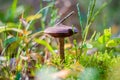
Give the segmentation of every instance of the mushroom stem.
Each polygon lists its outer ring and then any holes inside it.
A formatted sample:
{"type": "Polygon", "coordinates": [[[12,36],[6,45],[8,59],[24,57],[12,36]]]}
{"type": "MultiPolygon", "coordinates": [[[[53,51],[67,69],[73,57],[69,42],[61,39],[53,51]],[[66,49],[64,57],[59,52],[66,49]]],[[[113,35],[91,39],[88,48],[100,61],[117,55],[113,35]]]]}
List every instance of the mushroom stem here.
{"type": "Polygon", "coordinates": [[[66,61],[65,60],[64,51],[64,38],[59,38],[59,53],[61,61],[62,62],[66,61]]]}

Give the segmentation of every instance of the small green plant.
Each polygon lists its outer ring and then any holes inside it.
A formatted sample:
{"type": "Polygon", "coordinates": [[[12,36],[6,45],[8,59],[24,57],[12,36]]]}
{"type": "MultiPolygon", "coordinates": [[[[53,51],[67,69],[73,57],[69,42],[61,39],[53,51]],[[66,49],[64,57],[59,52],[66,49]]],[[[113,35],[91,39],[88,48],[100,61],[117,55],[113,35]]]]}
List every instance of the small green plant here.
{"type": "MultiPolygon", "coordinates": [[[[102,5],[96,12],[95,9],[96,0],[90,0],[89,6],[88,7],[87,20],[85,26],[84,28],[84,26],[80,11],[79,6],[79,4],[76,5],[77,7],[79,18],[80,23],[81,27],[81,33],[82,31],[81,35],[82,33],[82,39],[81,44],[78,49],[80,49],[80,54],[77,55],[79,55],[78,58],[80,58],[80,56],[85,48],[86,51],[88,48],[92,48],[92,45],[86,42],[86,41],[90,27],[95,20],[95,19],[97,16],[109,3],[106,2],[102,4],[102,5]]],[[[96,33],[95,31],[91,37],[90,41],[93,39],[96,33]]]]}

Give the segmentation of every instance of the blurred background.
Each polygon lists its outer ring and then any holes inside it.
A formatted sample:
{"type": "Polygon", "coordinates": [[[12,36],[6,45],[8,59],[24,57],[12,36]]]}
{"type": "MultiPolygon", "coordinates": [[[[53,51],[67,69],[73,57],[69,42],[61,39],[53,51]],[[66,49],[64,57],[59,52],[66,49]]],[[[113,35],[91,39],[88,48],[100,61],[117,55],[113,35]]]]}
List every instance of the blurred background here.
{"type": "MultiPolygon", "coordinates": [[[[68,26],[74,26],[79,29],[79,34],[70,38],[71,41],[76,38],[77,41],[80,41],[82,37],[81,27],[79,18],[78,13],[78,8],[80,9],[80,13],[83,25],[84,26],[81,26],[85,28],[87,21],[87,19],[88,7],[91,0],[0,0],[0,27],[4,27],[7,28],[5,26],[12,28],[22,28],[23,32],[27,34],[31,34],[39,31],[43,31],[46,27],[53,26],[62,19],[66,17],[70,12],[74,11],[75,12],[64,21],[61,23],[68,26]],[[25,31],[26,25],[25,26],[20,23],[20,21],[21,17],[22,18],[25,25],[27,21],[27,18],[34,21],[30,24],[30,26],[28,31],[29,32],[25,31]],[[41,14],[37,16],[33,16],[37,13],[39,12],[41,14]],[[29,33],[30,30],[33,33],[29,33]]],[[[120,37],[120,0],[95,0],[97,1],[96,3],[94,12],[95,12],[100,9],[100,8],[104,2],[109,3],[100,13],[96,18],[92,25],[91,24],[89,32],[88,34],[88,38],[90,38],[92,34],[95,31],[102,33],[103,33],[104,29],[110,28],[110,26],[112,30],[112,34],[116,37],[120,37]]],[[[107,38],[104,42],[104,37],[109,38],[107,37],[112,35],[110,34],[108,30],[108,33],[104,33],[109,35],[101,37],[96,41],[92,41],[96,43],[90,43],[96,46],[95,51],[96,52],[96,49],[100,50],[100,55],[96,57],[96,54],[91,59],[91,56],[83,55],[80,59],[82,63],[79,63],[86,66],[86,61],[87,63],[87,67],[89,64],[91,68],[91,66],[96,66],[103,70],[99,71],[105,70],[109,67],[111,68],[110,62],[113,63],[112,59],[114,59],[113,53],[115,55],[119,55],[120,50],[119,49],[119,39],[114,39],[117,41],[112,44],[113,45],[109,44],[107,48],[106,45],[108,44],[107,41],[111,42],[111,37],[107,40],[107,38]],[[103,41],[100,44],[99,40],[103,41]],[[110,56],[106,54],[110,54],[111,58],[110,56]],[[108,51],[108,52],[105,51],[109,50],[108,51]],[[83,59],[86,58],[88,59],[83,59]],[[105,64],[102,63],[104,62],[105,64]]],[[[46,48],[34,44],[34,41],[30,42],[30,46],[25,46],[25,51],[24,48],[24,44],[28,44],[27,41],[28,37],[25,37],[25,40],[21,40],[23,47],[20,43],[20,49],[23,48],[22,53],[26,53],[27,55],[27,49],[31,51],[31,45],[33,48],[32,52],[34,52],[40,53],[41,65],[44,60],[49,60],[48,58],[52,56],[48,54],[50,54],[46,48]],[[46,57],[42,59],[41,55],[46,57]],[[45,53],[46,55],[43,54],[45,53]]],[[[13,48],[12,45],[12,39],[16,41],[18,35],[19,36],[21,37],[21,34],[17,34],[13,32],[16,36],[12,35],[12,30],[11,32],[3,31],[5,32],[1,34],[2,30],[0,30],[0,55],[3,51],[2,47],[6,49],[6,44],[10,44],[7,40],[11,40],[11,46],[7,51],[11,50],[13,48]],[[9,39],[9,37],[13,37],[14,38],[9,39]]],[[[117,71],[117,75],[116,72],[114,72],[110,73],[110,76],[108,80],[120,80],[120,79],[115,79],[120,76],[119,75],[120,70],[118,70],[120,65],[116,65],[115,67],[115,71],[117,71]],[[112,79],[111,75],[113,75],[112,79]]],[[[86,73],[87,75],[82,79],[86,78],[90,78],[86,76],[90,76],[88,72],[97,73],[96,69],[90,69],[92,68],[88,69],[85,69],[85,71],[82,75],[83,77],[86,73]]],[[[68,55],[68,60],[74,60],[69,53],[73,53],[73,57],[74,59],[75,52],[77,54],[76,48],[80,46],[78,45],[79,46],[74,46],[71,52],[66,52],[71,56],[69,57],[68,55]]],[[[83,53],[86,53],[89,47],[90,49],[91,45],[86,46],[87,44],[86,45],[82,44],[83,48],[83,53]]],[[[12,53],[12,55],[16,54],[17,51],[20,51],[16,48],[19,46],[18,44],[16,44],[15,49],[16,51],[13,50],[9,53],[12,53]]],[[[51,39],[46,40],[49,44],[51,40],[53,42],[56,42],[51,39]]],[[[42,35],[41,39],[45,40],[46,36],[43,36],[42,35]]],[[[51,43],[50,45],[58,46],[57,45],[51,43]]],[[[70,62],[69,65],[73,61],[67,61],[70,62]]],[[[52,60],[56,61],[56,58],[52,60]]],[[[93,74],[91,74],[97,76],[99,75],[93,74]]],[[[114,60],[115,64],[117,61],[114,60]]],[[[43,77],[44,79],[43,75],[39,74],[43,77]]],[[[75,45],[77,44],[75,41],[75,45]]],[[[55,49],[57,49],[56,46],[55,49]]],[[[67,39],[66,42],[67,44],[67,39]]],[[[68,51],[70,50],[69,48],[68,51]]],[[[82,49],[80,52],[81,53],[82,49]]],[[[80,64],[75,64],[78,65],[80,64]]],[[[47,69],[42,69],[45,70],[47,69]]]]}
{"type": "MultiPolygon", "coordinates": [[[[79,5],[83,21],[84,25],[85,26],[87,15],[88,7],[90,0],[71,0],[0,0],[0,25],[4,25],[8,23],[18,23],[21,15],[24,14],[24,18],[25,18],[30,15],[34,15],[36,13],[41,9],[44,7],[48,6],[48,5],[53,3],[54,6],[47,8],[41,12],[42,16],[43,17],[38,20],[35,20],[31,28],[37,29],[36,28],[42,29],[40,28],[45,28],[45,26],[50,26],[55,24],[56,20],[62,19],[63,18],[72,11],[75,11],[75,14],[74,14],[64,22],[62,23],[67,25],[71,25],[78,26],[76,27],[80,30],[81,29],[80,26],[77,14],[76,4],[79,3],[79,5]]],[[[118,0],[112,0],[110,4],[101,12],[99,16],[96,17],[96,19],[91,28],[91,30],[95,30],[101,32],[103,32],[103,29],[110,27],[112,27],[112,32],[113,34],[117,34],[119,32],[120,18],[120,1],[118,0]]],[[[96,5],[96,10],[105,2],[111,1],[109,0],[97,0],[96,5]]]]}

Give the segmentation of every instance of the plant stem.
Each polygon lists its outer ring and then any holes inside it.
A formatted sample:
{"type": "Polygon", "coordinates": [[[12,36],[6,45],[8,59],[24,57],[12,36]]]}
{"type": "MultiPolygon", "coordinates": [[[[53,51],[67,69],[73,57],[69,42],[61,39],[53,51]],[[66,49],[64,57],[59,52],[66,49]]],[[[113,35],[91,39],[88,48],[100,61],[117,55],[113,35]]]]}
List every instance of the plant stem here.
{"type": "Polygon", "coordinates": [[[74,13],[74,11],[71,12],[66,16],[57,23],[56,22],[55,26],[58,25],[64,21],[74,13]]]}
{"type": "Polygon", "coordinates": [[[83,43],[84,44],[87,38],[88,32],[90,27],[92,23],[88,23],[90,24],[88,26],[87,24],[84,32],[84,36],[83,43]]]}
{"type": "Polygon", "coordinates": [[[59,53],[61,61],[61,63],[65,62],[64,49],[64,38],[59,38],[59,53]]]}

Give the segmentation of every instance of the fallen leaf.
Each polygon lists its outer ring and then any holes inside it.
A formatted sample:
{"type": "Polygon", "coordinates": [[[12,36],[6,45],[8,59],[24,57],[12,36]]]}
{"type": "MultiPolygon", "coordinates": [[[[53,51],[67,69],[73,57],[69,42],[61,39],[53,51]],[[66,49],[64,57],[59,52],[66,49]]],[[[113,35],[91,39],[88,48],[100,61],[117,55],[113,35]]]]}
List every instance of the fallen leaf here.
{"type": "Polygon", "coordinates": [[[52,78],[56,79],[55,78],[65,79],[71,72],[72,71],[65,69],[67,70],[62,70],[58,72],[51,74],[52,78]]]}
{"type": "Polygon", "coordinates": [[[39,18],[43,15],[41,14],[35,14],[37,15],[32,15],[27,17],[26,20],[28,22],[32,20],[40,19],[39,18]]]}

